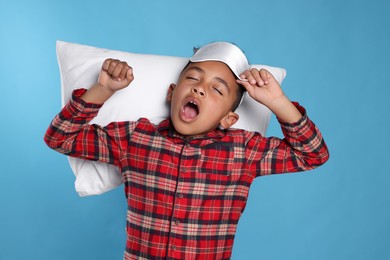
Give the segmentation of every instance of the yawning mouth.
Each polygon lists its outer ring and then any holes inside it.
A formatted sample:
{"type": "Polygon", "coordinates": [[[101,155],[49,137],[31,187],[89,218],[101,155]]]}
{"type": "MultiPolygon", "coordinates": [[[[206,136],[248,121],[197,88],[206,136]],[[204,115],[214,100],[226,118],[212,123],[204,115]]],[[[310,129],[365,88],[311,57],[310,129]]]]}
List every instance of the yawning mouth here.
{"type": "Polygon", "coordinates": [[[191,121],[196,118],[199,114],[199,109],[197,100],[191,99],[186,102],[185,103],[182,109],[182,119],[186,121],[191,121]]]}

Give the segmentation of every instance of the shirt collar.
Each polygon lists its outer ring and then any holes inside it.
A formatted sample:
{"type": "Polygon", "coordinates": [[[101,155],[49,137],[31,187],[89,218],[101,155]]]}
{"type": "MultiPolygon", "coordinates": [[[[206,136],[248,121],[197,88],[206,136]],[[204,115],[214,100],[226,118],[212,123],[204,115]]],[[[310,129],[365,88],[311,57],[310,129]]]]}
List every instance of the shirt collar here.
{"type": "Polygon", "coordinates": [[[204,135],[199,137],[189,138],[188,138],[181,134],[177,132],[174,128],[171,120],[170,119],[166,119],[161,122],[157,127],[157,129],[162,135],[167,136],[171,138],[178,139],[180,139],[187,142],[189,141],[198,140],[216,140],[221,138],[225,136],[226,134],[226,130],[214,129],[216,130],[211,131],[204,135]]]}

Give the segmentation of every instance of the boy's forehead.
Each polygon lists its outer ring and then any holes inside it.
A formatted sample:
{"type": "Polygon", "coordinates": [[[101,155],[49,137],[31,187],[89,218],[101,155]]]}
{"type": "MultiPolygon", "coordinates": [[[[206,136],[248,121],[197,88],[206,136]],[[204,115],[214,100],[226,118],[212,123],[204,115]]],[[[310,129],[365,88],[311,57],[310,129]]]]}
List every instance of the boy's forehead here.
{"type": "Polygon", "coordinates": [[[245,55],[236,45],[226,42],[215,42],[206,45],[202,47],[190,58],[190,62],[218,61],[223,63],[228,66],[234,75],[238,78],[240,78],[240,75],[246,70],[250,68],[248,61],[245,55]]]}
{"type": "Polygon", "coordinates": [[[216,73],[215,74],[214,76],[226,79],[227,80],[233,80],[235,81],[237,77],[234,74],[230,68],[225,63],[218,61],[206,61],[204,62],[190,62],[186,68],[186,71],[195,71],[202,74],[206,74],[210,72],[216,73]]]}

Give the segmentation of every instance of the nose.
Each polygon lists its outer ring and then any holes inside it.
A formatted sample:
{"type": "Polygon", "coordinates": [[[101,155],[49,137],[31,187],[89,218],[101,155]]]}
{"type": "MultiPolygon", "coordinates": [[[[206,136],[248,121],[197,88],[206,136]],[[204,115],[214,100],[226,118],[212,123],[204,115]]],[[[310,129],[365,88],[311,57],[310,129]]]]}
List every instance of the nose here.
{"type": "Polygon", "coordinates": [[[191,90],[191,92],[195,94],[200,96],[201,97],[205,97],[206,95],[206,93],[202,87],[198,86],[194,87],[191,90]]]}

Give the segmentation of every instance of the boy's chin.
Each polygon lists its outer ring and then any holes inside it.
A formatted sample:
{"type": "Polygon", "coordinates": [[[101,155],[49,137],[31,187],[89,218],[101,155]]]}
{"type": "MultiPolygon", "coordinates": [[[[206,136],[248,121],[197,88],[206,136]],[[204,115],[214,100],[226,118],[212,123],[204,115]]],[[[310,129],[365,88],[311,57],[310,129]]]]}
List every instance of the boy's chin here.
{"type": "Polygon", "coordinates": [[[188,137],[192,137],[197,136],[203,134],[195,131],[193,131],[179,128],[175,128],[176,132],[178,132],[180,135],[188,137]]]}
{"type": "Polygon", "coordinates": [[[171,117],[172,123],[174,128],[176,132],[184,136],[188,137],[192,137],[203,136],[214,130],[218,128],[219,122],[214,123],[214,124],[209,121],[209,122],[196,121],[191,123],[184,122],[179,118],[175,118],[171,117]]]}
{"type": "Polygon", "coordinates": [[[176,125],[174,123],[174,127],[177,133],[178,133],[181,135],[188,137],[192,137],[201,136],[206,134],[210,131],[204,130],[205,131],[199,130],[197,130],[192,127],[188,125],[184,126],[176,125]]]}

